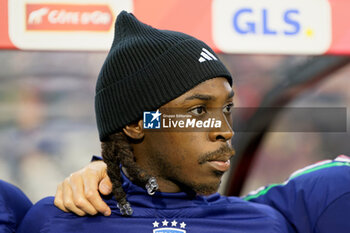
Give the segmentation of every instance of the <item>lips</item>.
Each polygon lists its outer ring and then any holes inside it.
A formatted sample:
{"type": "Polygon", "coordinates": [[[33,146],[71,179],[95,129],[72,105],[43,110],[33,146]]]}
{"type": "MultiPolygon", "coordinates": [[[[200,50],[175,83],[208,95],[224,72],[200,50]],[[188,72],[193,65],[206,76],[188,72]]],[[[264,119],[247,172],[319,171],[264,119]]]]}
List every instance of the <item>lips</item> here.
{"type": "Polygon", "coordinates": [[[229,159],[225,161],[218,161],[216,160],[208,161],[208,164],[214,168],[216,170],[224,172],[228,170],[230,167],[230,161],[229,159]]]}
{"type": "Polygon", "coordinates": [[[223,172],[227,171],[230,167],[230,159],[235,153],[234,149],[233,149],[229,146],[227,144],[222,146],[217,150],[201,156],[198,160],[199,164],[208,164],[213,169],[219,172],[223,172]]]}

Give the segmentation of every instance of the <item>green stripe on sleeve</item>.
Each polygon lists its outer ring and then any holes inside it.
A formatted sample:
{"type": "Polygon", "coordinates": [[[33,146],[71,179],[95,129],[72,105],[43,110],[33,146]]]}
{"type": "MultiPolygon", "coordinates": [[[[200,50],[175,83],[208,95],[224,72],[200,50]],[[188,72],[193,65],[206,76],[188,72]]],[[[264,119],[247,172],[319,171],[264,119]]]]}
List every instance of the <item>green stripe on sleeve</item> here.
{"type": "MultiPolygon", "coordinates": [[[[331,167],[343,166],[347,166],[350,167],[350,162],[336,162],[334,161],[329,163],[320,165],[320,166],[313,167],[309,169],[302,171],[291,176],[287,181],[289,181],[297,177],[319,170],[331,167]]],[[[277,186],[283,186],[289,182],[285,182],[283,183],[277,184],[273,184],[268,186],[257,193],[256,194],[248,195],[242,198],[247,201],[257,198],[260,196],[264,195],[271,189],[277,186]]]]}

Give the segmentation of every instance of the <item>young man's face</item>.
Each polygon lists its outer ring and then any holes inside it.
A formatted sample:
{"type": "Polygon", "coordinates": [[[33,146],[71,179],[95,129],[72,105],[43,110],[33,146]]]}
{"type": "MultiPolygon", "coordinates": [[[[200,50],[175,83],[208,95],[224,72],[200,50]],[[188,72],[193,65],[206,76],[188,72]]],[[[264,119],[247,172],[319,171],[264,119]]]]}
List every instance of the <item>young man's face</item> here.
{"type": "Polygon", "coordinates": [[[184,130],[179,129],[171,131],[160,130],[156,132],[145,131],[145,134],[142,147],[135,147],[136,162],[147,171],[154,176],[156,176],[161,192],[175,192],[184,191],[190,189],[202,194],[210,194],[216,192],[219,186],[222,175],[229,167],[229,159],[233,156],[234,152],[231,148],[230,138],[234,135],[230,125],[233,92],[228,82],[225,78],[214,78],[204,82],[177,98],[164,105],[159,109],[162,114],[176,114],[191,115],[191,119],[201,120],[205,120],[209,118],[214,118],[221,121],[221,128],[215,128],[184,130]]]}

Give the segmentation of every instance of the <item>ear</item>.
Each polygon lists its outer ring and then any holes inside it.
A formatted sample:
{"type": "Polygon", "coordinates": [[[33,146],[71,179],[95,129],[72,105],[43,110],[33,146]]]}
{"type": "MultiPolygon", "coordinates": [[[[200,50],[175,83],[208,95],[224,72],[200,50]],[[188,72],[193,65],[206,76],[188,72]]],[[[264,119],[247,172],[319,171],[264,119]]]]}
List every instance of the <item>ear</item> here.
{"type": "Polygon", "coordinates": [[[123,132],[129,137],[133,139],[142,139],[144,137],[143,124],[143,120],[139,120],[137,123],[133,123],[128,125],[123,128],[123,132]]]}

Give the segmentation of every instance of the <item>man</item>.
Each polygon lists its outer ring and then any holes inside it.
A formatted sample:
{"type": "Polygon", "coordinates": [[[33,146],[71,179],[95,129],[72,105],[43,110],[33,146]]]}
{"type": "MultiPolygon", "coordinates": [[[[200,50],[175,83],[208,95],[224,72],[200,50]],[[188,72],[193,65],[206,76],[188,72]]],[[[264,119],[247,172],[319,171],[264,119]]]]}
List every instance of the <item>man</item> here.
{"type": "Polygon", "coordinates": [[[220,183],[221,176],[229,167],[229,161],[234,152],[229,143],[233,133],[229,122],[233,96],[231,75],[212,50],[204,43],[188,35],[177,32],[155,29],[138,21],[132,14],[122,12],[117,19],[113,44],[99,75],[96,88],[95,108],[100,139],[102,143],[102,156],[107,165],[107,172],[112,184],[112,189],[115,199],[108,197],[104,198],[113,213],[108,218],[101,215],[82,217],[60,211],[53,205],[53,198],[47,198],[39,202],[31,209],[22,223],[18,232],[102,232],[106,231],[121,232],[256,232],[282,233],[291,230],[283,217],[276,211],[268,206],[247,202],[235,197],[223,197],[215,193],[220,183]],[[168,116],[182,115],[190,116],[198,127],[215,118],[215,125],[202,130],[184,131],[178,128],[174,130],[146,130],[141,117],[148,111],[153,111],[150,123],[157,119],[160,113],[167,113],[168,116]]]}
{"type": "Polygon", "coordinates": [[[21,190],[14,186],[4,181],[0,180],[0,233],[10,233],[15,232],[21,221],[25,215],[32,205],[31,201],[29,200],[21,190]]]}

